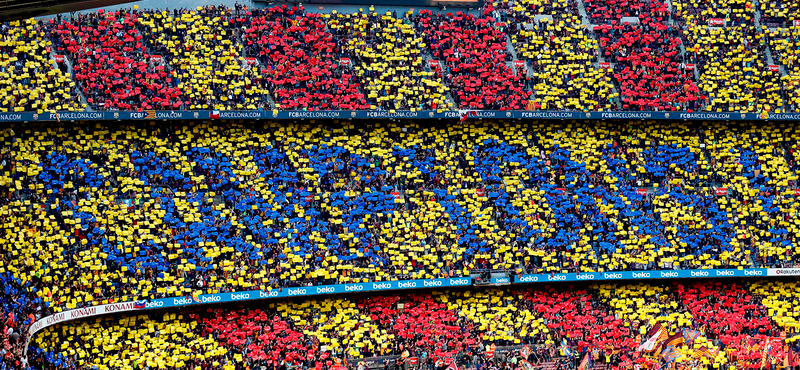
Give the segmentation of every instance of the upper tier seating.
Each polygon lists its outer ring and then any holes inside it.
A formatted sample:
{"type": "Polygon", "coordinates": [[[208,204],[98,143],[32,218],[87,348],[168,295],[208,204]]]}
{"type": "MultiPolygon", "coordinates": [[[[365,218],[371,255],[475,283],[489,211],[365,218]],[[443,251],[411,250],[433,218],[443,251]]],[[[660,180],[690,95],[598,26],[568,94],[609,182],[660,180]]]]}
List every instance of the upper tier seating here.
{"type": "Polygon", "coordinates": [[[225,110],[264,109],[268,106],[268,90],[263,85],[261,70],[245,63],[242,54],[242,45],[237,41],[241,30],[235,26],[242,21],[227,9],[220,10],[213,7],[198,8],[197,10],[151,11],[141,12],[138,18],[139,29],[149,49],[165,57],[171,67],[170,76],[178,80],[177,87],[181,90],[184,101],[183,109],[221,109],[225,110]]]}
{"type": "Polygon", "coordinates": [[[500,30],[506,26],[498,24],[491,18],[477,18],[470,14],[455,13],[435,14],[428,10],[424,10],[411,19],[423,33],[425,40],[433,52],[433,56],[443,64],[445,80],[451,88],[454,97],[460,109],[497,110],[521,110],[526,108],[530,92],[527,88],[527,81],[524,70],[516,72],[506,64],[512,62],[506,50],[506,33],[500,30]]]}
{"type": "Polygon", "coordinates": [[[436,73],[426,69],[422,51],[427,45],[405,17],[400,18],[390,12],[378,14],[371,7],[368,12],[359,11],[358,13],[344,14],[335,11],[331,14],[326,14],[328,25],[335,37],[339,46],[353,56],[352,62],[355,73],[361,80],[371,109],[394,110],[437,110],[454,108],[447,101],[446,95],[448,90],[436,73]]]}
{"type": "Polygon", "coordinates": [[[16,112],[29,111],[41,113],[48,111],[67,111],[80,110],[85,107],[79,103],[75,89],[75,84],[64,71],[55,66],[50,56],[51,42],[46,38],[46,33],[34,19],[3,23],[0,33],[0,82],[0,112],[16,112]]]}
{"type": "Polygon", "coordinates": [[[169,77],[163,56],[149,54],[137,29],[139,12],[118,11],[113,13],[104,12],[81,14],[69,21],[65,19],[58,23],[53,22],[50,31],[57,53],[69,55],[73,64],[75,78],[88,102],[94,109],[107,110],[178,109],[183,105],[182,95],[172,77],[169,77]]]}
{"type": "Polygon", "coordinates": [[[282,6],[265,10],[254,9],[247,20],[244,36],[246,54],[258,57],[278,108],[290,110],[357,110],[370,108],[358,78],[348,63],[352,63],[352,59],[343,52],[339,44],[326,29],[326,21],[321,14],[305,13],[303,8],[282,6]]]}

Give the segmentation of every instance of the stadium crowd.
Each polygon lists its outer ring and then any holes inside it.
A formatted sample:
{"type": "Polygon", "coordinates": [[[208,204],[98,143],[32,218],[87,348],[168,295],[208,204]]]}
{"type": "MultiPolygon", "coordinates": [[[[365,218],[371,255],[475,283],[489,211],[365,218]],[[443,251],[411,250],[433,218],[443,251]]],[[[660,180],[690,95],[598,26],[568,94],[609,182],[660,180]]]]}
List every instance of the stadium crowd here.
{"type": "Polygon", "coordinates": [[[739,112],[784,112],[796,108],[797,78],[789,71],[781,72],[768,63],[769,47],[777,63],[786,64],[777,56],[796,49],[795,3],[760,3],[763,19],[755,23],[756,7],[750,0],[677,2],[606,0],[584,1],[588,19],[582,19],[577,0],[505,0],[489,3],[479,12],[437,12],[427,9],[379,14],[372,7],[352,13],[308,13],[303,6],[282,5],[265,8],[206,6],[195,9],[99,11],[41,21],[30,20],[6,24],[5,64],[14,63],[8,74],[2,107],[6,111],[42,111],[91,109],[102,110],[450,110],[625,110],[739,112]],[[767,24],[780,25],[781,29],[766,29],[767,24]],[[39,86],[29,94],[26,86],[39,86]],[[778,37],[783,44],[771,43],[778,37]]]}
{"type": "Polygon", "coordinates": [[[796,111],[800,105],[800,64],[797,59],[798,58],[797,51],[800,46],[800,28],[795,27],[791,28],[781,28],[770,32],[769,39],[769,43],[777,63],[776,67],[783,67],[786,74],[781,77],[784,96],[788,111],[796,111]]]}
{"type": "Polygon", "coordinates": [[[693,25],[734,26],[741,26],[743,25],[754,26],[755,18],[755,2],[751,0],[678,0],[672,2],[675,17],[682,22],[693,25]]]}
{"type": "Polygon", "coordinates": [[[112,13],[103,12],[79,14],[69,21],[60,17],[53,19],[46,25],[53,37],[56,53],[68,55],[74,62],[74,76],[88,102],[94,109],[103,110],[172,109],[182,107],[181,92],[172,82],[165,67],[163,56],[150,55],[142,42],[142,35],[137,31],[138,13],[123,10],[112,13]]]}
{"type": "Polygon", "coordinates": [[[444,369],[452,362],[458,369],[529,369],[533,368],[574,369],[579,362],[586,369],[677,368],[718,369],[789,369],[800,365],[800,347],[794,339],[797,332],[797,312],[791,308],[799,293],[795,282],[763,281],[749,283],[713,281],[653,284],[613,284],[430,292],[368,296],[361,295],[244,305],[231,308],[214,307],[107,317],[50,327],[35,338],[30,361],[37,366],[58,366],[62,368],[132,369],[141,368],[307,369],[362,368],[358,361],[379,355],[378,369],[444,369]]]}
{"type": "Polygon", "coordinates": [[[503,11],[503,19],[510,24],[511,41],[519,58],[527,62],[531,67],[534,102],[530,108],[548,110],[616,110],[616,99],[618,95],[614,90],[611,71],[595,65],[599,51],[598,42],[582,25],[576,2],[572,0],[524,0],[503,11]],[[546,17],[537,19],[536,14],[531,12],[529,7],[549,12],[546,17]]]}
{"type": "Polygon", "coordinates": [[[268,107],[269,90],[265,87],[261,70],[245,62],[240,41],[240,25],[247,21],[244,14],[233,14],[230,9],[224,7],[206,6],[193,10],[183,9],[142,11],[138,19],[138,26],[148,48],[158,55],[168,56],[171,69],[172,82],[182,93],[183,109],[254,110],[268,107]]]}
{"type": "Polygon", "coordinates": [[[444,63],[445,79],[454,90],[454,98],[458,104],[458,108],[466,108],[482,110],[521,110],[526,108],[530,92],[527,88],[527,78],[523,75],[524,71],[519,71],[516,75],[514,70],[506,64],[511,61],[506,50],[506,34],[502,30],[504,26],[494,24],[492,18],[477,18],[470,14],[455,13],[435,14],[429,10],[424,10],[410,19],[424,34],[425,42],[431,49],[435,58],[444,63]]]}
{"type": "Polygon", "coordinates": [[[687,68],[680,49],[681,41],[673,27],[658,23],[638,25],[608,25],[600,26],[594,32],[600,36],[600,43],[606,57],[614,62],[614,78],[620,86],[621,98],[624,110],[655,111],[697,111],[703,106],[699,103],[702,97],[694,80],[694,72],[687,68]]]}
{"type": "MultiPolygon", "coordinates": [[[[753,267],[797,267],[800,240],[797,127],[791,123],[670,123],[478,122],[427,124],[401,121],[310,123],[143,123],[55,126],[9,125],[0,130],[0,344],[0,370],[29,368],[160,369],[336,368],[365,357],[390,356],[392,367],[414,360],[417,368],[530,368],[531,364],[568,368],[589,362],[610,369],[677,367],[754,369],[798,367],[798,285],[790,281],[716,282],[497,289],[333,298],[274,303],[267,307],[215,308],[104,318],[50,327],[35,338],[28,359],[22,355],[28,326],[45,315],[90,305],[256,289],[267,290],[326,284],[469,276],[474,271],[503,270],[512,274],[753,267]],[[637,349],[655,335],[653,349],[637,349]]],[[[748,112],[797,112],[800,101],[796,4],[790,1],[759,3],[764,22],[782,27],[764,30],[755,20],[757,4],[749,0],[677,1],[584,1],[593,29],[586,28],[574,0],[497,0],[478,14],[423,11],[313,14],[294,6],[144,10],[134,9],[4,23],[0,64],[0,112],[158,109],[259,110],[400,110],[505,109],[748,112]],[[620,17],[638,16],[639,22],[625,24],[620,17]],[[778,66],[767,64],[768,48],[778,66]]]]}
{"type": "Polygon", "coordinates": [[[339,44],[354,57],[354,70],[362,80],[371,109],[393,110],[438,110],[455,108],[447,100],[448,89],[442,81],[439,75],[425,66],[423,52],[427,45],[407,19],[408,13],[399,18],[395,12],[377,14],[371,6],[366,13],[361,9],[356,13],[343,14],[335,11],[329,17],[328,26],[339,44]]]}
{"type": "Polygon", "coordinates": [[[13,127],[2,132],[2,202],[0,206],[3,288],[10,299],[3,311],[14,312],[17,333],[39,316],[68,309],[114,302],[257,289],[266,290],[309,285],[468,276],[473,270],[496,269],[518,274],[663,269],[761,267],[796,267],[798,229],[796,196],[798,163],[797,128],[790,124],[659,123],[631,126],[619,123],[519,123],[501,122],[424,126],[414,122],[338,123],[325,126],[278,123],[157,125],[13,127]]]}
{"type": "Polygon", "coordinates": [[[796,26],[800,20],[800,3],[793,0],[776,0],[778,1],[759,2],[761,12],[766,26],[773,27],[787,27],[796,26]]]}
{"type": "Polygon", "coordinates": [[[0,108],[0,112],[20,112],[25,111],[42,113],[50,110],[67,111],[80,110],[85,108],[79,101],[75,89],[75,84],[68,75],[52,64],[50,54],[50,43],[45,33],[32,18],[24,21],[4,22],[2,26],[0,44],[0,77],[0,97],[2,101],[0,108]]]}
{"type": "Polygon", "coordinates": [[[700,72],[700,80],[699,87],[707,98],[705,111],[744,112],[783,112],[783,100],[781,96],[780,73],[769,69],[765,61],[764,54],[767,44],[767,35],[757,31],[754,26],[743,25],[721,28],[702,25],[690,26],[684,33],[688,44],[689,60],[696,64],[700,72]]]}
{"type": "Polygon", "coordinates": [[[358,78],[352,69],[353,57],[342,51],[338,41],[326,29],[326,21],[321,14],[305,13],[303,6],[290,8],[284,5],[267,9],[255,9],[245,14],[244,35],[245,49],[248,55],[256,55],[265,70],[267,84],[274,93],[276,108],[296,110],[357,110],[370,108],[358,78]]]}

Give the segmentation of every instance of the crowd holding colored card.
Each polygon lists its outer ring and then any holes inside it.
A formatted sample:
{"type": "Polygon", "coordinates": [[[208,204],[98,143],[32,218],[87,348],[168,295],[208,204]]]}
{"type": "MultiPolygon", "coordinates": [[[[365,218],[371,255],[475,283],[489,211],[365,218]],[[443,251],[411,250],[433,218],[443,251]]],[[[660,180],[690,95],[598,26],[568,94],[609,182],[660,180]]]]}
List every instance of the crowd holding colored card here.
{"type": "Polygon", "coordinates": [[[0,204],[3,288],[11,299],[3,312],[13,312],[18,329],[33,321],[31,316],[114,302],[250,290],[268,290],[299,286],[467,276],[479,269],[498,269],[520,274],[704,268],[789,267],[796,264],[800,226],[795,218],[798,173],[797,127],[791,124],[657,123],[516,123],[496,122],[427,126],[412,122],[339,123],[323,126],[265,122],[216,126],[211,124],[42,127],[12,126],[1,133],[3,142],[1,183],[4,203],[0,204]]]}
{"type": "Polygon", "coordinates": [[[533,102],[532,108],[546,110],[616,110],[614,86],[611,79],[612,71],[597,66],[598,43],[583,26],[574,1],[570,0],[535,1],[523,0],[506,10],[503,19],[511,23],[511,40],[520,59],[528,62],[532,69],[533,102]],[[531,12],[530,7],[537,9],[550,9],[550,18],[536,19],[537,12],[531,12]],[[524,23],[532,25],[523,27],[524,23]]]}
{"type": "Polygon", "coordinates": [[[620,369],[643,368],[759,369],[800,365],[800,348],[791,336],[798,332],[797,313],[789,307],[799,297],[794,283],[774,282],[749,283],[710,281],[705,282],[625,285],[556,286],[470,291],[444,291],[382,296],[354,296],[312,299],[299,302],[273,302],[229,308],[207,307],[179,311],[110,317],[48,328],[34,339],[31,362],[40,365],[103,369],[170,368],[187,369],[211,367],[228,369],[262,367],[268,369],[297,368],[328,369],[379,355],[393,366],[411,362],[442,369],[452,361],[459,369],[487,368],[489,364],[508,369],[524,368],[522,360],[540,367],[559,362],[566,365],[590,360],[595,368],[620,369]],[[764,291],[790,293],[770,296],[763,305],[758,297],[764,291]],[[503,350],[504,355],[492,355],[495,349],[503,350]]]}
{"type": "Polygon", "coordinates": [[[4,52],[6,85],[0,111],[131,110],[387,110],[528,110],[737,112],[776,113],[797,111],[797,77],[792,63],[781,69],[796,47],[797,5],[791,2],[765,2],[757,4],[750,0],[678,1],[670,4],[654,1],[584,0],[585,16],[581,16],[577,0],[502,0],[489,3],[480,11],[402,10],[378,14],[372,7],[353,12],[310,13],[302,6],[283,5],[264,8],[208,6],[195,9],[97,11],[41,21],[29,20],[7,24],[4,52]]]}
{"type": "MultiPolygon", "coordinates": [[[[22,355],[28,328],[41,317],[83,307],[175,297],[197,301],[204,294],[402,280],[458,278],[492,269],[513,275],[692,269],[797,268],[800,251],[800,130],[794,122],[646,122],[480,121],[465,114],[461,123],[390,120],[317,122],[257,121],[79,123],[50,125],[6,124],[0,135],[0,369],[330,369],[367,357],[389,356],[395,364],[413,361],[434,369],[530,368],[547,365],[605,369],[657,368],[752,369],[800,367],[799,286],[792,280],[677,281],[425,291],[280,300],[229,307],[198,307],[112,316],[51,326],[34,336],[28,358],[22,355]]],[[[471,12],[424,9],[311,13],[298,4],[255,9],[208,6],[193,9],[104,11],[4,23],[0,43],[0,112],[200,110],[386,110],[539,110],[787,113],[800,109],[800,17],[793,1],[711,0],[495,0],[471,12]]]]}
{"type": "Polygon", "coordinates": [[[81,110],[85,107],[79,103],[74,83],[68,74],[53,66],[50,51],[51,44],[44,29],[32,19],[2,24],[2,37],[0,41],[0,78],[0,99],[0,112],[17,112],[26,111],[41,112],[53,110],[66,111],[81,110]]]}
{"type": "Polygon", "coordinates": [[[244,40],[247,53],[261,62],[269,87],[274,91],[273,95],[277,108],[288,110],[357,110],[370,108],[365,95],[351,64],[355,62],[351,55],[344,53],[338,43],[326,29],[326,21],[320,14],[306,13],[302,8],[283,6],[266,10],[253,9],[246,18],[244,40]]]}
{"type": "Polygon", "coordinates": [[[759,2],[759,7],[766,26],[775,27],[788,27],[797,25],[796,21],[800,20],[800,2],[793,0],[777,0],[771,1],[759,2]]]}
{"type": "Polygon", "coordinates": [[[238,42],[239,24],[245,22],[244,18],[213,7],[199,8],[195,11],[169,12],[165,10],[142,12],[137,19],[139,27],[149,48],[168,58],[172,78],[182,93],[183,109],[253,110],[267,107],[269,90],[262,81],[264,77],[259,69],[247,64],[242,54],[242,45],[238,42]]]}
{"type": "Polygon", "coordinates": [[[172,109],[182,106],[181,93],[166,70],[164,56],[150,55],[143,44],[142,36],[137,30],[138,12],[119,11],[114,13],[107,12],[80,14],[71,21],[58,22],[54,19],[48,23],[57,53],[68,55],[74,62],[74,76],[89,104],[95,109],[116,110],[161,109],[172,109]]]}
{"type": "Polygon", "coordinates": [[[424,32],[425,41],[429,44],[435,58],[443,64],[445,81],[450,81],[458,107],[483,110],[520,110],[526,108],[528,99],[531,93],[526,88],[525,69],[515,71],[505,64],[511,61],[506,50],[506,34],[498,29],[504,27],[491,18],[477,18],[470,14],[455,13],[435,14],[428,10],[424,10],[411,20],[424,32]]]}

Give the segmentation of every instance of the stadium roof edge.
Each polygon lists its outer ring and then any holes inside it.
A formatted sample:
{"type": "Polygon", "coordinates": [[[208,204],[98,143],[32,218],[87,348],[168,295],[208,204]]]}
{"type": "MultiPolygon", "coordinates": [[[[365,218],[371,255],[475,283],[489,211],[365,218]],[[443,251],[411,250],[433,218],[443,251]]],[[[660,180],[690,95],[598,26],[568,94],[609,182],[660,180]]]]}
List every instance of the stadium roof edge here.
{"type": "Polygon", "coordinates": [[[4,22],[42,16],[51,15],[104,7],[133,2],[138,0],[113,0],[61,1],[49,0],[27,1],[12,0],[12,1],[3,2],[0,6],[0,21],[4,22]]]}

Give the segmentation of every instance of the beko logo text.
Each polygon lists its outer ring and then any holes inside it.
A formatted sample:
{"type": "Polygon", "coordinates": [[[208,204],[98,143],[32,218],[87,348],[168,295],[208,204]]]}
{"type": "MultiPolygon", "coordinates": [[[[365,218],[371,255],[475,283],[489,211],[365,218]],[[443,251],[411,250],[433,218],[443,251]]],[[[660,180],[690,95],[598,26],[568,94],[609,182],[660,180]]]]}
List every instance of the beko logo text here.
{"type": "Polygon", "coordinates": [[[159,301],[148,302],[145,304],[145,308],[153,308],[162,307],[164,303],[164,302],[159,300],[159,301]]]}
{"type": "Polygon", "coordinates": [[[449,282],[450,285],[467,285],[469,284],[469,280],[467,279],[450,279],[449,282]]]}
{"type": "Polygon", "coordinates": [[[669,271],[665,272],[661,271],[663,272],[660,272],[661,277],[677,277],[679,276],[678,272],[673,271],[669,271]]]}
{"type": "Polygon", "coordinates": [[[578,280],[594,280],[595,278],[594,274],[580,274],[576,276],[577,281],[578,280]]]}
{"type": "Polygon", "coordinates": [[[344,286],[345,291],[362,291],[364,287],[362,286],[364,285],[345,285],[345,288],[344,286]]]}
{"type": "Polygon", "coordinates": [[[561,281],[566,280],[566,276],[564,275],[549,275],[548,278],[549,281],[561,281]]]}
{"type": "Polygon", "coordinates": [[[208,302],[220,302],[221,300],[221,296],[217,295],[212,295],[214,296],[201,296],[201,301],[205,303],[208,302]]]}
{"type": "Polygon", "coordinates": [[[232,294],[231,297],[232,300],[237,300],[250,299],[250,294],[248,293],[241,293],[237,294],[232,294]]]}
{"type": "Polygon", "coordinates": [[[646,272],[641,273],[633,272],[632,277],[635,278],[650,278],[650,273],[646,272]]]}
{"type": "Polygon", "coordinates": [[[259,292],[259,296],[260,298],[271,297],[277,297],[279,293],[278,292],[277,290],[273,290],[268,292],[261,291],[259,292]]]}
{"type": "Polygon", "coordinates": [[[417,285],[416,282],[399,282],[398,284],[398,288],[416,288],[417,285]]]}
{"type": "Polygon", "coordinates": [[[430,287],[441,286],[443,282],[439,281],[424,281],[423,283],[425,287],[430,287]]]}
{"type": "Polygon", "coordinates": [[[616,273],[604,273],[603,275],[604,279],[621,279],[623,278],[622,274],[616,273]]]}
{"type": "Polygon", "coordinates": [[[186,298],[182,298],[180,299],[173,299],[173,304],[176,305],[184,305],[191,304],[194,302],[191,300],[186,298]]]}
{"type": "Polygon", "coordinates": [[[716,270],[716,276],[734,276],[734,272],[730,270],[716,270]]]}
{"type": "Polygon", "coordinates": [[[316,287],[316,292],[317,294],[328,293],[332,293],[336,290],[335,289],[334,287],[316,287]]]}
{"type": "Polygon", "coordinates": [[[518,279],[522,282],[534,282],[538,281],[538,277],[536,276],[522,276],[518,279]]]}
{"type": "Polygon", "coordinates": [[[373,283],[372,285],[374,290],[390,289],[392,288],[391,284],[387,283],[373,283]]]}
{"type": "Polygon", "coordinates": [[[744,270],[744,274],[748,276],[760,276],[762,275],[762,271],[761,270],[757,270],[753,271],[744,270]]]}
{"type": "Polygon", "coordinates": [[[691,276],[694,277],[705,277],[709,276],[709,273],[706,271],[691,271],[691,276]]]}
{"type": "Polygon", "coordinates": [[[292,296],[295,295],[303,295],[307,294],[306,289],[289,289],[288,291],[288,295],[292,296]]]}

